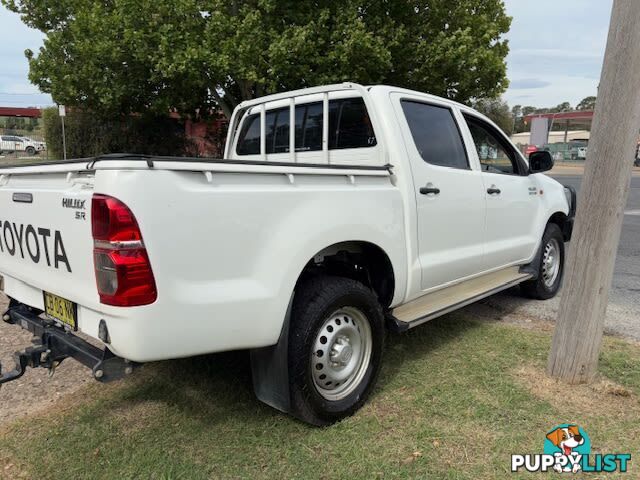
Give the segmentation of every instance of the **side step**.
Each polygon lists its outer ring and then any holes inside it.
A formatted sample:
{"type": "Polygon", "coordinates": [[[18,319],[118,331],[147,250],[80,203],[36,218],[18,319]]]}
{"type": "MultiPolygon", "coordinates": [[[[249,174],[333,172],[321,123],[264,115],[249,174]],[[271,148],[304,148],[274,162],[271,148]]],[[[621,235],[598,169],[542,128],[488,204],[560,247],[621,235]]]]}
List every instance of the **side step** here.
{"type": "Polygon", "coordinates": [[[394,330],[401,332],[422,324],[428,321],[509,288],[531,278],[532,274],[522,270],[516,266],[494,272],[427,294],[394,309],[391,313],[390,318],[394,330]]]}

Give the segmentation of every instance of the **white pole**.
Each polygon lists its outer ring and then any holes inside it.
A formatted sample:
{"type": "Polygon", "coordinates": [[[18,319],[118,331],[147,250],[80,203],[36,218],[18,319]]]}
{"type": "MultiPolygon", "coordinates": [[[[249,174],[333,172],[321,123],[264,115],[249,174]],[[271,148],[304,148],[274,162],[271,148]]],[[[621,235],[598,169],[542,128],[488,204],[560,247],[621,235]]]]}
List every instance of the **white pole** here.
{"type": "Polygon", "coordinates": [[[63,158],[66,162],[67,157],[66,154],[66,144],[65,131],[64,116],[61,116],[62,128],[63,151],[63,158]]]}

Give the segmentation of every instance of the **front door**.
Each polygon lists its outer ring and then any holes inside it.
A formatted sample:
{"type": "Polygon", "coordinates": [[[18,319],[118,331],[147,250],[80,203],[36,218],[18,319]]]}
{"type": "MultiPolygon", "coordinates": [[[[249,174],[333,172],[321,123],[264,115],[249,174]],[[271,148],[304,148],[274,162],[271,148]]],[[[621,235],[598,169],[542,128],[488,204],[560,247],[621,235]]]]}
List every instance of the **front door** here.
{"type": "Polygon", "coordinates": [[[421,287],[423,291],[433,289],[481,272],[483,267],[483,236],[485,221],[485,201],[484,188],[480,172],[472,169],[463,142],[455,114],[450,106],[431,101],[427,102],[402,94],[396,94],[395,103],[412,171],[417,218],[418,253],[421,270],[421,287]]]}
{"type": "Polygon", "coordinates": [[[485,237],[486,269],[490,270],[504,266],[524,262],[532,256],[539,240],[535,227],[542,193],[533,178],[528,174],[526,165],[518,153],[495,127],[478,117],[465,114],[465,119],[474,141],[482,172],[482,178],[485,189],[487,211],[486,216],[486,232],[485,237]]]}

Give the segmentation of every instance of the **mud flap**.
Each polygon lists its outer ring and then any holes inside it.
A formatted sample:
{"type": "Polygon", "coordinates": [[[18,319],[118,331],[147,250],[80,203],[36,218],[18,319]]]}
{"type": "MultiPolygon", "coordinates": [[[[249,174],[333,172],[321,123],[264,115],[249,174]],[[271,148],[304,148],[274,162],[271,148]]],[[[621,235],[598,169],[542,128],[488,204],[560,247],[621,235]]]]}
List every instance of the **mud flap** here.
{"type": "Polygon", "coordinates": [[[277,345],[254,349],[250,352],[253,386],[255,394],[260,401],[285,413],[291,413],[288,364],[288,347],[289,329],[291,310],[294,296],[293,294],[288,306],[280,336],[277,345]]]}

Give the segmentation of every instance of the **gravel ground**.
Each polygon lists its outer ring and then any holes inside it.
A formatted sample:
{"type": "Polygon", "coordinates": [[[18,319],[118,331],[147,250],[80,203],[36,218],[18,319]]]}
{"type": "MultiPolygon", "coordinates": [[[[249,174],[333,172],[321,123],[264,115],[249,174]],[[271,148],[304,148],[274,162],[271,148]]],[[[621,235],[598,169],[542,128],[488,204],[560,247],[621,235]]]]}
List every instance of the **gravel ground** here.
{"type": "MultiPolygon", "coordinates": [[[[47,369],[29,369],[22,378],[4,385],[0,390],[0,425],[35,411],[50,408],[55,408],[56,401],[64,395],[69,394],[77,390],[86,383],[93,381],[88,370],[72,360],[63,362],[57,369],[54,376],[49,378],[47,369]]],[[[31,335],[27,332],[13,325],[8,325],[0,320],[0,360],[5,371],[13,369],[13,352],[30,345],[31,335]]],[[[5,296],[0,293],[0,311],[4,312],[8,302],[5,296]]]]}
{"type": "MultiPolygon", "coordinates": [[[[518,286],[466,307],[466,311],[472,315],[482,317],[492,317],[492,319],[513,323],[526,324],[537,321],[548,322],[555,322],[558,312],[560,300],[562,293],[550,300],[540,301],[524,298],[519,291],[518,286]]],[[[605,333],[633,340],[640,341],[640,298],[635,301],[629,301],[625,298],[620,298],[612,291],[605,320],[605,333]]]]}

